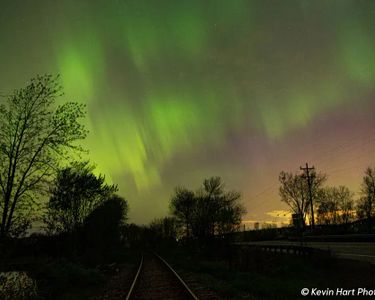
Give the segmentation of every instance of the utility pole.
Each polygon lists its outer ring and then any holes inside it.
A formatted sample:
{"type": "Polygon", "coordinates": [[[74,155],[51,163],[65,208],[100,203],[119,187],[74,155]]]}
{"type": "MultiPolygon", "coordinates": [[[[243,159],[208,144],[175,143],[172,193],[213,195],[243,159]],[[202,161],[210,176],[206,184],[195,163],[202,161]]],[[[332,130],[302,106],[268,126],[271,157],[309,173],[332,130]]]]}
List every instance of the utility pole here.
{"type": "Polygon", "coordinates": [[[309,168],[308,163],[306,163],[305,167],[300,167],[300,170],[303,170],[305,174],[301,176],[307,178],[308,188],[309,192],[309,196],[311,212],[311,230],[313,231],[315,228],[314,218],[313,203],[311,187],[312,185],[312,180],[311,182],[312,177],[309,171],[315,169],[314,166],[309,168]]]}
{"type": "MultiPolygon", "coordinates": [[[[300,223],[302,231],[304,232],[305,228],[305,218],[304,214],[305,214],[304,210],[305,204],[305,199],[304,194],[302,181],[300,182],[301,196],[301,202],[300,217],[300,223]]],[[[301,177],[303,178],[304,176],[302,175],[301,177]]]]}

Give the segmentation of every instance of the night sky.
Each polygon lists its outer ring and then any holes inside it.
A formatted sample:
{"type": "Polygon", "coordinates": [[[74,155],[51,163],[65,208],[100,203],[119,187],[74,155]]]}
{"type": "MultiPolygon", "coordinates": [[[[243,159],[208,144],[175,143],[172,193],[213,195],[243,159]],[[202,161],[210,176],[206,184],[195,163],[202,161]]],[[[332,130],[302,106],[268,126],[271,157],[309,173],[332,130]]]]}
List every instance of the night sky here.
{"type": "Polygon", "coordinates": [[[91,133],[83,145],[90,151],[89,156],[108,180],[119,185],[121,195],[128,199],[130,207],[130,222],[143,223],[167,214],[169,200],[175,186],[182,184],[195,190],[207,176],[220,175],[228,188],[241,191],[248,213],[243,219],[250,221],[286,221],[276,216],[287,209],[278,196],[278,175],[281,170],[296,172],[306,162],[329,175],[328,185],[345,185],[358,192],[364,168],[375,164],[375,1],[332,1],[244,1],[238,0],[192,1],[145,1],[141,0],[83,1],[0,0],[0,94],[8,94],[14,89],[24,86],[31,77],[45,73],[60,74],[65,91],[63,99],[87,103],[87,125],[91,133]]]}

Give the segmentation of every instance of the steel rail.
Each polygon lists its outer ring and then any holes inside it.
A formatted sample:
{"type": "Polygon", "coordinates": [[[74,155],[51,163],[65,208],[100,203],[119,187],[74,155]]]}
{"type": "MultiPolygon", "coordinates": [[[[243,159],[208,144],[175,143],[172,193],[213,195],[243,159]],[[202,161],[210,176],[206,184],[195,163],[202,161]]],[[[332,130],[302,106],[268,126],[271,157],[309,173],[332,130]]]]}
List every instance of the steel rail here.
{"type": "MultiPolygon", "coordinates": [[[[178,280],[182,285],[192,299],[196,300],[200,300],[188,286],[185,282],[171,266],[161,257],[156,253],[154,252],[152,253],[166,266],[168,270],[172,272],[172,273],[178,280]]],[[[140,263],[136,274],[133,280],[132,284],[126,297],[125,300],[130,300],[133,295],[135,288],[136,285],[138,281],[139,276],[143,268],[143,266],[144,256],[142,255],[140,263]]]]}
{"type": "Polygon", "coordinates": [[[199,300],[199,299],[178,274],[165,260],[156,253],[154,251],[154,255],[160,259],[175,276],[188,292],[191,297],[195,300],[199,300]]]}
{"type": "Polygon", "coordinates": [[[138,280],[139,275],[141,271],[143,264],[143,255],[142,255],[140,263],[138,269],[131,286],[127,295],[125,299],[126,300],[130,300],[130,296],[131,297],[134,290],[136,284],[138,280]]]}

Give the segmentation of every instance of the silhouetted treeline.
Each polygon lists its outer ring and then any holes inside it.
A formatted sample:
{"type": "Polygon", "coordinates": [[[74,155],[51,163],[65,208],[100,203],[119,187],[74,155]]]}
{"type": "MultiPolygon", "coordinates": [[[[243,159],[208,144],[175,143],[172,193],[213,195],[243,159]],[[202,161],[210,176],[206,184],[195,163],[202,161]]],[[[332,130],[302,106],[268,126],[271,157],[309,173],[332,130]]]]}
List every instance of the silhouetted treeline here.
{"type": "Polygon", "coordinates": [[[375,206],[375,168],[369,168],[365,169],[365,173],[362,182],[358,200],[354,198],[355,194],[346,187],[342,186],[335,187],[323,186],[328,176],[321,173],[317,173],[313,169],[310,179],[310,186],[303,174],[295,174],[282,171],[279,176],[280,186],[279,192],[281,197],[281,201],[285,202],[290,208],[293,218],[293,224],[296,228],[305,229],[306,219],[308,219],[311,225],[311,205],[313,205],[314,217],[315,222],[320,226],[317,230],[330,225],[337,227],[336,231],[343,231],[338,228],[344,228],[344,231],[353,232],[357,231],[366,232],[374,230],[375,206]],[[361,226],[354,226],[349,224],[361,224],[361,226]],[[356,219],[361,222],[355,223],[356,219]]]}

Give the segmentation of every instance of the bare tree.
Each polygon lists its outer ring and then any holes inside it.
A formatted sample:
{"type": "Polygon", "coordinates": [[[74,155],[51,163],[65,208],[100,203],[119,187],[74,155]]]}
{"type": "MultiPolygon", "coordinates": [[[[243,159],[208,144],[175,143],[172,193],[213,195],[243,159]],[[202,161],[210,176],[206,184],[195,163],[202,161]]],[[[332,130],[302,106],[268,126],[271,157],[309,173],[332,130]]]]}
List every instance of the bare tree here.
{"type": "Polygon", "coordinates": [[[245,207],[239,202],[241,198],[241,193],[234,191],[226,192],[221,199],[221,208],[217,213],[217,233],[222,234],[232,232],[239,228],[242,220],[242,216],[246,213],[245,207]]]}
{"type": "Polygon", "coordinates": [[[186,223],[187,235],[190,231],[193,236],[203,238],[217,234],[229,233],[235,230],[241,222],[242,217],[246,211],[241,202],[240,204],[241,197],[240,193],[233,191],[226,192],[224,188],[224,183],[220,177],[212,177],[204,180],[202,187],[195,193],[186,189],[178,188],[171,201],[171,207],[172,213],[181,223],[186,223]]]}
{"type": "Polygon", "coordinates": [[[375,217],[375,168],[370,168],[370,167],[366,169],[361,188],[361,197],[357,206],[357,216],[360,218],[366,218],[368,221],[370,227],[371,219],[375,217]]]}
{"type": "Polygon", "coordinates": [[[306,226],[305,225],[305,220],[306,214],[308,207],[307,192],[306,180],[299,175],[286,172],[282,171],[279,176],[279,181],[281,185],[279,189],[279,193],[281,198],[281,201],[286,203],[294,214],[298,215],[302,223],[302,227],[306,226]]]}
{"type": "Polygon", "coordinates": [[[56,107],[55,102],[57,98],[62,95],[62,89],[58,82],[58,78],[49,75],[35,77],[26,87],[13,92],[0,107],[0,189],[1,195],[0,202],[1,218],[0,237],[8,236],[17,231],[20,226],[24,226],[25,218],[35,202],[35,195],[45,190],[45,183],[51,178],[54,168],[59,164],[59,160],[68,157],[69,151],[81,149],[75,142],[86,137],[87,132],[79,120],[84,117],[84,106],[73,102],[69,102],[56,107]]]}
{"type": "Polygon", "coordinates": [[[346,224],[353,220],[354,216],[354,203],[353,196],[354,198],[354,193],[350,191],[347,187],[343,186],[339,186],[336,193],[336,197],[338,198],[340,213],[340,219],[341,223],[346,224]]]}
{"type": "MultiPolygon", "coordinates": [[[[281,185],[279,189],[279,194],[281,198],[281,201],[286,203],[294,214],[298,215],[302,223],[303,228],[305,224],[306,215],[310,206],[308,199],[308,185],[306,179],[300,175],[286,172],[282,171],[279,176],[279,181],[281,185]]],[[[311,189],[313,200],[316,199],[320,189],[327,177],[323,174],[319,173],[317,174],[314,170],[311,174],[312,181],[311,182],[311,189]]]]}
{"type": "Polygon", "coordinates": [[[353,218],[353,211],[354,207],[353,194],[347,187],[343,186],[337,187],[327,187],[322,189],[317,200],[318,206],[318,219],[319,223],[326,224],[337,224],[341,223],[346,224],[353,218]]]}

